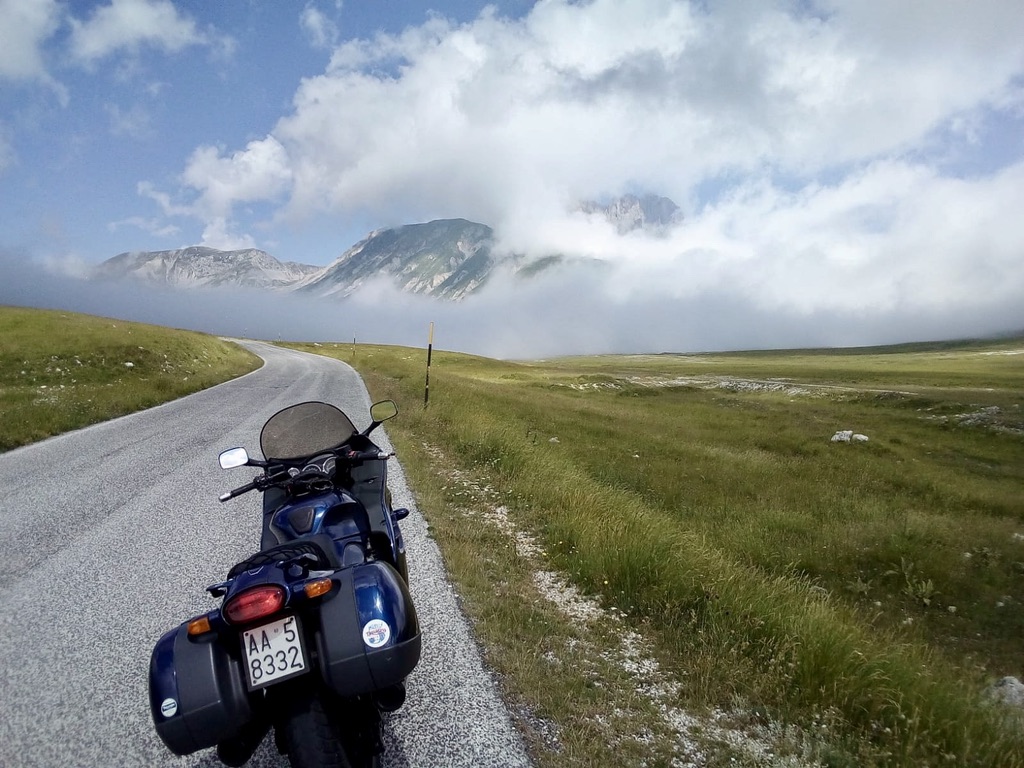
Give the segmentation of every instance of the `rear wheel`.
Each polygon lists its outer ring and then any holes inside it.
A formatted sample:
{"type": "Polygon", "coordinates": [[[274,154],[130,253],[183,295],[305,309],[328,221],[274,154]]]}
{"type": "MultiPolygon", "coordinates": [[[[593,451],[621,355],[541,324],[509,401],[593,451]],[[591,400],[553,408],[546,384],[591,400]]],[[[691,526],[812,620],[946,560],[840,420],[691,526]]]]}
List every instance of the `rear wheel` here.
{"type": "Polygon", "coordinates": [[[381,738],[381,722],[380,711],[375,702],[363,699],[347,703],[341,707],[340,720],[342,739],[350,765],[354,768],[379,768],[382,749],[381,738]]]}
{"type": "Polygon", "coordinates": [[[280,725],[281,746],[293,768],[352,768],[341,740],[338,724],[329,712],[320,694],[297,698],[290,703],[289,709],[280,725]]]}
{"type": "Polygon", "coordinates": [[[379,764],[380,740],[380,715],[373,702],[339,700],[322,690],[314,694],[293,699],[279,726],[279,745],[288,758],[293,768],[376,768],[379,764]]]}

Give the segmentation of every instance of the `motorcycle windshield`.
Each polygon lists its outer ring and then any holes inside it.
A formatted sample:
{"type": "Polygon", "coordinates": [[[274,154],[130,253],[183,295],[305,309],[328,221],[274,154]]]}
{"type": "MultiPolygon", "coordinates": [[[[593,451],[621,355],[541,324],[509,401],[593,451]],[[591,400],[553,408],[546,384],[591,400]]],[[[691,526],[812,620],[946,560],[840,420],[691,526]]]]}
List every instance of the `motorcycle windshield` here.
{"type": "Polygon", "coordinates": [[[307,458],[335,447],[346,441],[356,430],[350,419],[337,407],[321,402],[307,402],[291,406],[277,413],[266,422],[261,433],[260,444],[266,460],[287,460],[307,458]]]}

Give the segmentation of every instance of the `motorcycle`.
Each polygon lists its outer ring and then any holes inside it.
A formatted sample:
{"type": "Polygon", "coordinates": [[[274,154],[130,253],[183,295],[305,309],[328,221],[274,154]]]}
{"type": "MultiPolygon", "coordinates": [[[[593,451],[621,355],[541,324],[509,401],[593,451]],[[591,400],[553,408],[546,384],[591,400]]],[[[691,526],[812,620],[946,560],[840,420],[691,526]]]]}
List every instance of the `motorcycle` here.
{"type": "Polygon", "coordinates": [[[322,402],[299,403],[277,413],[266,422],[259,437],[264,460],[253,459],[243,447],[220,453],[222,469],[250,466],[263,470],[253,481],[220,496],[221,503],[254,490],[263,492],[263,526],[260,551],[232,567],[223,581],[206,588],[213,597],[223,599],[219,607],[183,623],[162,636],[153,650],[149,675],[150,708],[156,730],[165,745],[178,756],[216,746],[219,760],[230,767],[245,765],[272,728],[278,750],[297,768],[369,768],[380,764],[382,712],[396,711],[405,701],[404,680],[420,661],[421,633],[409,589],[405,548],[398,522],[409,514],[407,509],[393,509],[386,481],[387,454],[370,440],[371,432],[399,411],[390,399],[370,406],[371,424],[360,432],[340,409],[322,402]]]}

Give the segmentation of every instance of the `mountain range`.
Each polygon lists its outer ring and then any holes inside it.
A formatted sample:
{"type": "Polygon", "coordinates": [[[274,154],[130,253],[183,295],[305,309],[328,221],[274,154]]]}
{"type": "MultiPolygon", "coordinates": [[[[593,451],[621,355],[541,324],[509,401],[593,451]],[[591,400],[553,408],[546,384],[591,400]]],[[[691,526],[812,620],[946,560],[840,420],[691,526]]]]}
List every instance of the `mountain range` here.
{"type": "Polygon", "coordinates": [[[179,287],[216,286],[235,286],[278,289],[288,288],[299,281],[320,271],[321,267],[291,262],[282,262],[262,250],[252,249],[224,251],[202,246],[194,246],[181,249],[149,252],[125,252],[100,263],[93,272],[92,277],[107,279],[133,278],[147,282],[179,287]]]}
{"type": "MultiPolygon", "coordinates": [[[[223,251],[201,246],[153,252],[125,252],[103,262],[95,268],[91,277],[110,280],[132,279],[179,288],[230,286],[298,292],[343,299],[368,281],[381,278],[389,279],[405,292],[457,301],[479,289],[498,266],[526,278],[565,261],[561,255],[551,255],[529,261],[518,255],[494,252],[494,231],[486,225],[460,219],[447,219],[376,230],[325,267],[282,261],[259,249],[223,251]]],[[[678,206],[666,198],[649,195],[642,198],[626,196],[602,205],[589,201],[577,209],[587,215],[602,215],[621,235],[638,229],[659,236],[683,221],[678,206]]]]}

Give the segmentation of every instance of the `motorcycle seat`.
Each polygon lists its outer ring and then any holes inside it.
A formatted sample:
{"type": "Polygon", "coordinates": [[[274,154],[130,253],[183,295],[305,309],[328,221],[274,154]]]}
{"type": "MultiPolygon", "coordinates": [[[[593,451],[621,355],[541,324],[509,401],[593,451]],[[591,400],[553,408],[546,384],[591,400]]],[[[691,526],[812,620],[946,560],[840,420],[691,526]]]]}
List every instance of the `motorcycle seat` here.
{"type": "Polygon", "coordinates": [[[342,567],[338,559],[333,539],[326,534],[304,536],[259,552],[236,564],[229,572],[227,578],[230,579],[248,570],[275,562],[280,562],[310,554],[316,559],[315,568],[322,570],[335,570],[342,567]]]}

